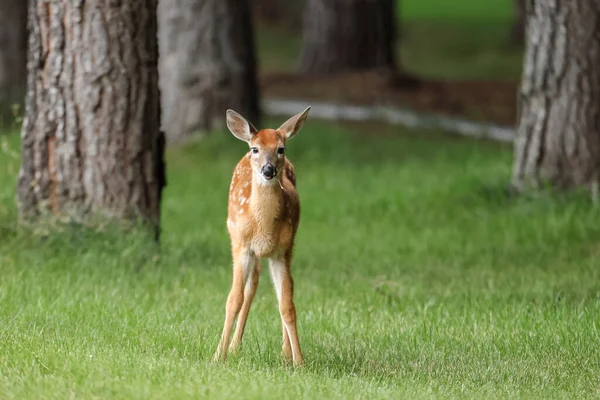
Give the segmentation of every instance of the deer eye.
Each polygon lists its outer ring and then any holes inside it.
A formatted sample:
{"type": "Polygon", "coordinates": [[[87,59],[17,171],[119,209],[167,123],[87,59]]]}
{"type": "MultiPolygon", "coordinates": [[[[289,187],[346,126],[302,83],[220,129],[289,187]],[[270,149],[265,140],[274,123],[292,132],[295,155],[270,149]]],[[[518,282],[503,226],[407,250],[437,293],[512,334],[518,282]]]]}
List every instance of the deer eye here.
{"type": "Polygon", "coordinates": [[[258,152],[258,148],[256,147],[252,147],[251,150],[253,154],[257,154],[258,152]]]}
{"type": "Polygon", "coordinates": [[[277,149],[277,153],[281,155],[283,155],[285,153],[285,149],[284,147],[280,147],[277,149]]]}

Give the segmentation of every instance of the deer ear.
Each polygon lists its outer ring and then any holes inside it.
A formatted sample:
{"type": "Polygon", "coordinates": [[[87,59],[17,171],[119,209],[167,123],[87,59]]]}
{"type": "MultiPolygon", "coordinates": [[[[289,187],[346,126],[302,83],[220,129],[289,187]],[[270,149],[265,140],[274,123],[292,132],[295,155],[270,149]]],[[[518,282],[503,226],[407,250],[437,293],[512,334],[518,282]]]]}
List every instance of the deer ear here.
{"type": "Polygon", "coordinates": [[[257,133],[257,129],[248,121],[242,116],[238,113],[230,109],[226,110],[226,117],[227,127],[235,137],[241,140],[246,142],[250,142],[255,134],[257,133]]]}
{"type": "Polygon", "coordinates": [[[300,130],[303,124],[307,118],[311,107],[309,106],[301,113],[295,115],[289,119],[280,126],[278,130],[287,138],[285,139],[290,139],[296,135],[300,130]]]}

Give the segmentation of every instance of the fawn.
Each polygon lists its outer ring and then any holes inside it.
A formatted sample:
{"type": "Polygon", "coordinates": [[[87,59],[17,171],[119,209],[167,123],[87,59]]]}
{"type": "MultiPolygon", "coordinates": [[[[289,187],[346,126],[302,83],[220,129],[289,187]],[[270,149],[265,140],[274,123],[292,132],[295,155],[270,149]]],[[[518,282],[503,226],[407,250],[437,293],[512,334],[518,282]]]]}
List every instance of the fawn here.
{"type": "Polygon", "coordinates": [[[250,307],[256,291],[261,270],[261,258],[268,258],[271,276],[279,304],[283,336],[282,354],[285,360],[299,366],[303,361],[296,325],[296,312],[293,300],[293,282],[290,269],[295,236],[298,228],[300,213],[300,203],[296,188],[296,179],[293,165],[285,156],[286,141],[292,138],[298,133],[307,117],[310,106],[302,112],[290,118],[277,129],[264,129],[259,131],[241,115],[231,109],[226,112],[227,127],[235,137],[248,143],[250,150],[238,163],[234,172],[229,190],[227,226],[230,238],[233,263],[233,277],[231,289],[227,299],[224,326],[214,359],[225,359],[228,351],[235,352],[241,344],[250,307]],[[233,323],[240,314],[231,344],[228,346],[233,323]]]}

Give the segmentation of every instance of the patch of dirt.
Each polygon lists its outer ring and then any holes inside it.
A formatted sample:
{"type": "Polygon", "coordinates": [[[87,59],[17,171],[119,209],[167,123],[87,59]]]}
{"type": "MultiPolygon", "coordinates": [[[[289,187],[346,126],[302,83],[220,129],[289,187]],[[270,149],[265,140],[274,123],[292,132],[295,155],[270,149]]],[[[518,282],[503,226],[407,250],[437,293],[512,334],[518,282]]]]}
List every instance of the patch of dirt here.
{"type": "Polygon", "coordinates": [[[494,81],[473,81],[425,80],[415,84],[403,85],[395,83],[375,72],[348,73],[329,76],[310,76],[284,72],[264,72],[260,77],[263,94],[270,97],[293,98],[306,100],[342,102],[352,104],[381,105],[408,108],[421,113],[435,113],[457,118],[464,118],[506,126],[515,126],[517,114],[517,98],[518,82],[494,81]]]}

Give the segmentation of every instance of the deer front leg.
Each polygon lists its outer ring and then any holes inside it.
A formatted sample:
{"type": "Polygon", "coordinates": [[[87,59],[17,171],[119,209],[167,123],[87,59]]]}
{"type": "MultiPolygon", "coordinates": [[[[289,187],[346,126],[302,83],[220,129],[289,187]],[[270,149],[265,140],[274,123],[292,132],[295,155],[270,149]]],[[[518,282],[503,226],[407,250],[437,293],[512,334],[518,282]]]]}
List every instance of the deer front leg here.
{"type": "Polygon", "coordinates": [[[286,324],[282,317],[281,319],[282,323],[282,356],[284,360],[284,361],[289,362],[293,360],[293,355],[289,337],[286,326],[286,324]]]}
{"type": "Polygon", "coordinates": [[[225,360],[227,355],[227,351],[231,334],[232,326],[242,307],[244,300],[244,287],[254,266],[254,256],[249,249],[237,249],[233,251],[233,277],[231,289],[227,299],[225,320],[221,338],[214,356],[214,360],[225,360]]]}
{"type": "Polygon", "coordinates": [[[247,319],[253,299],[255,295],[259,281],[259,277],[261,270],[260,260],[256,257],[254,257],[254,266],[249,274],[250,276],[246,281],[244,292],[244,299],[238,319],[233,339],[229,348],[229,352],[235,352],[239,347],[241,345],[247,319]]]}
{"type": "Polygon", "coordinates": [[[300,347],[296,323],[296,312],[293,300],[293,280],[290,273],[290,262],[291,257],[286,257],[282,260],[279,258],[270,258],[269,265],[272,278],[279,304],[279,309],[283,326],[283,352],[286,357],[287,347],[291,347],[291,354],[294,365],[300,365],[304,362],[302,353],[300,347]]]}

